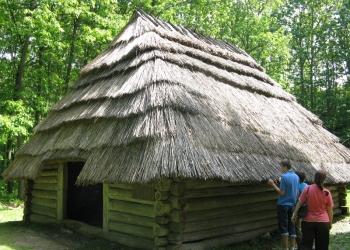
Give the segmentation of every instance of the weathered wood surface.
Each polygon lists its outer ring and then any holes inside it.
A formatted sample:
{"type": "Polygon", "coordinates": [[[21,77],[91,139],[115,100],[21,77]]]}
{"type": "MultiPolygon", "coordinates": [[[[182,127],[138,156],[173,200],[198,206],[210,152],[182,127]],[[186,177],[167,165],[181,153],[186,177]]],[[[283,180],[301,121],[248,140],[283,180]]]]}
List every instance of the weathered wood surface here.
{"type": "Polygon", "coordinates": [[[148,239],[131,235],[125,233],[113,232],[112,231],[107,233],[103,233],[103,237],[111,241],[117,242],[125,246],[126,246],[138,249],[153,249],[155,244],[153,239],[148,239]]]}
{"type": "Polygon", "coordinates": [[[52,199],[46,199],[33,197],[31,201],[32,204],[39,205],[45,207],[53,208],[57,208],[57,201],[52,199]]]}
{"type": "Polygon", "coordinates": [[[241,233],[237,233],[225,236],[224,236],[213,238],[206,239],[198,242],[188,243],[182,244],[180,248],[175,248],[177,247],[173,245],[167,246],[167,250],[173,250],[177,249],[182,250],[210,250],[218,246],[224,245],[225,246],[230,245],[248,240],[261,235],[268,232],[272,232],[277,230],[277,225],[271,225],[273,226],[268,226],[264,228],[257,229],[241,233]]]}
{"type": "Polygon", "coordinates": [[[132,190],[123,189],[117,188],[112,188],[110,187],[108,192],[108,196],[110,199],[117,200],[126,201],[144,204],[153,205],[155,201],[145,200],[132,198],[132,190]]]}
{"type": "Polygon", "coordinates": [[[127,224],[137,225],[140,226],[152,228],[155,224],[155,219],[153,218],[130,214],[114,211],[111,210],[109,213],[109,218],[111,221],[120,222],[127,224]]]}
{"type": "Polygon", "coordinates": [[[154,206],[132,202],[117,200],[110,200],[108,205],[110,210],[118,211],[119,212],[128,213],[136,215],[144,216],[148,217],[155,218],[154,207],[154,206]]]}
{"type": "Polygon", "coordinates": [[[32,192],[32,196],[34,197],[48,199],[57,199],[57,191],[38,190],[33,190],[32,192]]]}
{"type": "Polygon", "coordinates": [[[46,164],[45,166],[44,164],[43,170],[56,169],[58,168],[58,164],[46,164]]]}
{"type": "Polygon", "coordinates": [[[170,213],[172,209],[172,207],[169,201],[155,201],[154,206],[154,214],[159,216],[164,215],[166,215],[170,213]]]}
{"type": "Polygon", "coordinates": [[[58,170],[56,169],[43,169],[41,173],[40,172],[40,176],[57,176],[58,174],[58,170]]]}
{"type": "Polygon", "coordinates": [[[153,235],[158,237],[163,236],[167,236],[170,232],[170,230],[168,226],[167,225],[163,225],[155,224],[153,227],[153,235]]]}
{"type": "Polygon", "coordinates": [[[154,188],[158,191],[169,191],[171,187],[171,185],[173,181],[170,179],[163,179],[158,181],[154,184],[154,188]]]}
{"type": "Polygon", "coordinates": [[[39,215],[43,215],[57,219],[56,218],[57,214],[57,210],[53,208],[44,207],[39,205],[32,204],[30,210],[31,208],[32,213],[39,214],[39,215]]]}
{"type": "Polygon", "coordinates": [[[39,179],[34,180],[34,183],[57,183],[57,176],[44,176],[42,177],[37,178],[39,179]]]}
{"type": "Polygon", "coordinates": [[[191,198],[210,197],[226,196],[233,195],[246,194],[259,193],[268,192],[273,190],[270,186],[266,184],[266,185],[239,186],[220,187],[210,188],[197,189],[187,190],[185,193],[185,198],[191,198]]]}
{"type": "Polygon", "coordinates": [[[168,191],[156,191],[155,194],[155,200],[159,201],[162,200],[167,200],[170,196],[170,192],[168,191]]]}
{"type": "Polygon", "coordinates": [[[122,189],[132,190],[132,184],[122,183],[113,183],[108,185],[110,186],[110,187],[122,189]]]}
{"type": "Polygon", "coordinates": [[[165,216],[156,216],[155,220],[157,224],[162,224],[160,225],[164,224],[168,224],[170,222],[170,218],[165,216]]]}
{"type": "Polygon", "coordinates": [[[45,224],[51,224],[60,225],[60,221],[58,221],[54,218],[48,216],[36,214],[31,214],[29,217],[29,221],[36,223],[45,224]]]}
{"type": "Polygon", "coordinates": [[[247,195],[224,196],[218,197],[214,199],[209,197],[204,198],[200,198],[186,199],[186,205],[184,209],[186,211],[195,211],[225,207],[229,207],[239,205],[251,203],[255,203],[262,202],[270,200],[275,200],[276,202],[277,197],[276,192],[267,192],[263,194],[258,193],[247,195]]]}
{"type": "MultiPolygon", "coordinates": [[[[219,228],[215,228],[207,230],[199,231],[195,232],[185,233],[182,234],[183,243],[190,242],[217,237],[219,237],[225,235],[235,234],[250,231],[255,229],[259,229],[277,225],[277,218],[275,217],[263,220],[256,221],[253,223],[246,223],[238,224],[231,226],[219,228]]],[[[173,234],[178,234],[182,235],[180,233],[172,233],[168,236],[170,243],[172,238],[173,234]]]]}
{"type": "Polygon", "coordinates": [[[186,201],[185,197],[179,196],[170,196],[169,199],[168,199],[170,203],[172,208],[175,209],[183,209],[186,205],[186,201]]]}
{"type": "MultiPolygon", "coordinates": [[[[164,246],[168,245],[169,241],[168,241],[167,237],[155,237],[155,241],[153,242],[155,242],[155,246],[159,247],[160,246],[164,246]]],[[[157,248],[158,250],[161,248],[157,248]]]]}
{"type": "Polygon", "coordinates": [[[144,238],[154,240],[153,228],[152,230],[152,228],[134,225],[130,225],[130,224],[112,221],[110,221],[109,224],[109,229],[117,232],[126,233],[130,235],[134,235],[135,236],[144,238]]]}
{"type": "Polygon", "coordinates": [[[233,216],[212,219],[194,222],[188,222],[184,223],[170,222],[169,227],[173,232],[186,233],[194,232],[212,229],[233,226],[239,224],[246,223],[248,224],[257,221],[265,219],[276,219],[276,209],[258,212],[256,213],[250,213],[233,216]]]}
{"type": "Polygon", "coordinates": [[[59,186],[55,183],[36,183],[34,184],[33,185],[33,189],[38,190],[43,190],[56,191],[58,187],[59,186]]]}
{"type": "Polygon", "coordinates": [[[186,184],[187,190],[195,189],[212,188],[223,187],[236,186],[249,185],[249,183],[233,183],[221,181],[215,181],[209,180],[205,181],[201,180],[184,180],[183,182],[187,183],[186,184]]]}
{"type": "Polygon", "coordinates": [[[110,185],[108,184],[103,184],[103,231],[105,232],[109,232],[109,226],[108,226],[110,218],[109,201],[108,195],[110,187],[110,185]]]}
{"type": "Polygon", "coordinates": [[[68,168],[67,164],[63,163],[59,163],[58,166],[57,172],[58,176],[57,189],[57,220],[62,220],[67,218],[67,199],[68,179],[68,168]]]}

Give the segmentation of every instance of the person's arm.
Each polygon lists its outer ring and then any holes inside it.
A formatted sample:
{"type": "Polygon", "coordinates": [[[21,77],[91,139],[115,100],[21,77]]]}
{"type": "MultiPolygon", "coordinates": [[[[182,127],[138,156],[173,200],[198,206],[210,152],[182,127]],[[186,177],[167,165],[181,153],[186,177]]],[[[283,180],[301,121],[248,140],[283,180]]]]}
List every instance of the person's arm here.
{"type": "Polygon", "coordinates": [[[297,218],[297,213],[300,208],[303,204],[304,203],[299,200],[295,208],[292,216],[291,219],[292,222],[295,223],[297,218]]]}
{"type": "Polygon", "coordinates": [[[269,185],[271,186],[276,190],[279,195],[284,196],[285,192],[285,190],[281,190],[280,188],[276,186],[275,182],[271,179],[269,179],[268,182],[269,185]]]}
{"type": "Polygon", "coordinates": [[[332,228],[333,214],[333,208],[331,207],[327,207],[327,212],[329,217],[330,223],[330,230],[332,228]]]}

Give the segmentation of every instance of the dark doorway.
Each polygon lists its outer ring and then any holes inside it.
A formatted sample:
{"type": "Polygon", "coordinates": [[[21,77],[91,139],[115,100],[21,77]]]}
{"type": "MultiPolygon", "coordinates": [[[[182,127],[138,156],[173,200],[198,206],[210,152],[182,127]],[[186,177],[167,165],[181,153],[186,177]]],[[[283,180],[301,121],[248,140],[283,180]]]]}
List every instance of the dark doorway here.
{"type": "Polygon", "coordinates": [[[75,185],[77,178],[84,166],[84,162],[69,162],[68,165],[68,179],[67,202],[67,218],[70,219],[79,221],[84,222],[90,225],[102,228],[103,214],[103,188],[102,184],[90,185],[84,187],[75,185]]]}

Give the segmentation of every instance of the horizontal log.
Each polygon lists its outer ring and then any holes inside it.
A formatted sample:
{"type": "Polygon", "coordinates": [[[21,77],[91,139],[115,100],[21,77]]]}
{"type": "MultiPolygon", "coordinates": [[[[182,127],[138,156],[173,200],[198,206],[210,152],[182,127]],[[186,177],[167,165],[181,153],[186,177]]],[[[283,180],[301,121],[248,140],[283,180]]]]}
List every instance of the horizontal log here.
{"type": "Polygon", "coordinates": [[[338,185],[334,185],[328,186],[325,185],[324,187],[330,191],[335,191],[339,189],[339,186],[338,185]]]}
{"type": "Polygon", "coordinates": [[[159,191],[169,191],[171,186],[172,180],[170,179],[163,179],[158,181],[154,184],[154,188],[159,191]]]}
{"type": "Polygon", "coordinates": [[[57,180],[57,176],[45,176],[43,177],[39,177],[38,179],[34,180],[34,183],[57,183],[58,179],[57,180]]]}
{"type": "Polygon", "coordinates": [[[183,209],[186,205],[186,199],[184,197],[180,196],[170,196],[168,200],[169,200],[170,203],[172,208],[175,209],[183,209]]]}
{"type": "Polygon", "coordinates": [[[32,204],[30,208],[32,212],[33,213],[41,215],[44,215],[52,218],[56,218],[56,216],[57,210],[53,208],[50,208],[38,205],[32,204]]]}
{"type": "Polygon", "coordinates": [[[156,191],[155,194],[155,200],[167,200],[170,196],[170,192],[168,191],[156,191]]]}
{"type": "Polygon", "coordinates": [[[273,190],[270,185],[265,184],[263,185],[254,185],[246,186],[248,185],[240,186],[216,187],[214,188],[207,188],[187,190],[185,194],[185,198],[192,198],[209,197],[213,197],[224,196],[233,195],[244,194],[259,193],[271,191],[273,190]]]}
{"type": "Polygon", "coordinates": [[[58,170],[56,169],[43,169],[40,175],[41,176],[57,176],[58,174],[58,170]]]}
{"type": "Polygon", "coordinates": [[[60,222],[58,221],[54,218],[43,215],[35,214],[31,214],[29,217],[29,221],[31,222],[43,224],[49,224],[60,225],[60,222]]]}
{"type": "Polygon", "coordinates": [[[148,227],[144,227],[135,225],[132,225],[125,223],[110,221],[109,224],[109,229],[118,232],[125,233],[131,235],[148,239],[154,240],[153,229],[148,227]]]}
{"type": "Polygon", "coordinates": [[[45,166],[44,164],[43,170],[53,169],[57,169],[58,168],[58,164],[46,164],[45,166]]]}
{"type": "Polygon", "coordinates": [[[338,188],[338,192],[341,193],[347,193],[347,190],[345,186],[339,186],[338,188]]]}
{"type": "Polygon", "coordinates": [[[155,201],[154,206],[154,213],[159,216],[164,215],[166,215],[170,213],[172,209],[171,204],[167,201],[155,201]]]}
{"type": "Polygon", "coordinates": [[[35,196],[31,201],[32,204],[39,205],[45,207],[53,208],[57,208],[57,201],[52,199],[35,198],[35,196]]]}
{"type": "Polygon", "coordinates": [[[340,215],[342,211],[340,210],[342,209],[336,208],[332,210],[334,211],[332,212],[336,215],[339,214],[340,215]]]}
{"type": "Polygon", "coordinates": [[[222,236],[227,235],[245,232],[252,231],[250,230],[265,228],[270,226],[277,225],[277,219],[276,217],[273,219],[270,218],[268,219],[256,221],[249,223],[244,223],[226,227],[220,228],[216,228],[207,230],[188,233],[184,233],[183,236],[183,243],[190,242],[222,236]]]}
{"type": "MultiPolygon", "coordinates": [[[[331,191],[332,198],[339,197],[339,192],[337,191],[331,191]]],[[[343,195],[344,195],[344,194],[343,193],[343,195]]]]}
{"type": "Polygon", "coordinates": [[[192,211],[205,210],[223,207],[228,207],[238,205],[252,203],[256,203],[271,200],[276,200],[277,196],[276,192],[267,192],[262,194],[260,193],[245,195],[226,196],[211,198],[202,198],[186,199],[186,205],[184,209],[186,211],[192,211]]]}
{"type": "Polygon", "coordinates": [[[183,196],[185,194],[187,187],[186,188],[186,183],[182,182],[172,182],[171,186],[170,191],[173,196],[183,196]]]}
{"type": "Polygon", "coordinates": [[[35,197],[39,198],[52,199],[56,199],[57,197],[57,192],[55,191],[39,190],[33,190],[32,193],[33,198],[35,197]]]}
{"type": "Polygon", "coordinates": [[[35,183],[32,188],[35,190],[44,190],[57,191],[58,185],[55,183],[35,183]]]}
{"type": "Polygon", "coordinates": [[[252,222],[258,221],[271,218],[276,218],[276,209],[268,211],[264,211],[244,214],[219,218],[195,222],[180,223],[172,222],[169,224],[169,228],[174,232],[187,233],[206,230],[225,227],[231,226],[244,223],[248,224],[252,222]]]}
{"type": "Polygon", "coordinates": [[[339,208],[341,210],[341,214],[344,215],[348,215],[349,213],[349,207],[343,206],[339,208]]]}
{"type": "Polygon", "coordinates": [[[125,189],[110,187],[108,191],[108,197],[112,199],[118,199],[120,197],[127,197],[132,198],[132,190],[130,189],[125,189]]]}
{"type": "Polygon", "coordinates": [[[126,201],[143,204],[152,205],[152,206],[154,205],[154,201],[139,199],[132,198],[132,191],[130,190],[115,188],[109,188],[108,192],[108,196],[110,199],[117,200],[126,201]]]}
{"type": "Polygon", "coordinates": [[[105,232],[101,235],[105,238],[111,241],[116,242],[122,245],[138,249],[153,249],[154,247],[154,240],[148,239],[142,237],[138,237],[131,235],[123,233],[115,232],[111,232],[105,233],[105,232]]]}
{"type": "Polygon", "coordinates": [[[110,200],[108,206],[109,209],[114,211],[126,213],[143,216],[153,218],[155,218],[154,207],[154,206],[132,202],[117,200],[110,200]]]}
{"type": "Polygon", "coordinates": [[[155,219],[153,218],[136,215],[132,214],[119,212],[110,210],[108,215],[110,221],[120,222],[128,224],[136,225],[146,227],[153,228],[153,227],[155,224],[155,219]]]}
{"type": "Polygon", "coordinates": [[[347,200],[345,199],[339,199],[338,202],[339,200],[339,205],[342,206],[347,206],[347,200]]]}
{"type": "MultiPolygon", "coordinates": [[[[208,210],[198,211],[190,211],[186,213],[186,222],[198,221],[211,219],[216,218],[221,218],[225,216],[233,216],[241,214],[249,213],[260,212],[271,210],[276,208],[277,200],[272,200],[270,201],[244,204],[230,207],[217,208],[208,210]]],[[[172,221],[182,222],[178,221],[171,213],[170,217],[172,221]]]]}
{"type": "Polygon", "coordinates": [[[174,209],[170,212],[169,217],[170,221],[179,222],[185,222],[187,217],[186,214],[186,212],[184,210],[174,209]]]}
{"type": "MultiPolygon", "coordinates": [[[[338,194],[339,199],[346,199],[347,195],[346,193],[338,193],[339,195],[338,194]]],[[[333,195],[332,196],[333,198],[333,195]]]]}
{"type": "Polygon", "coordinates": [[[247,183],[234,183],[222,181],[212,180],[184,180],[184,181],[186,184],[187,190],[196,189],[211,188],[220,187],[231,186],[235,186],[250,185],[247,183]]]}
{"type": "Polygon", "coordinates": [[[155,220],[157,224],[162,224],[160,225],[167,224],[168,224],[170,220],[168,217],[162,216],[156,216],[155,220]]]}
{"type": "MultiPolygon", "coordinates": [[[[268,227],[253,230],[246,232],[233,234],[231,235],[214,238],[202,240],[202,241],[192,243],[188,243],[182,244],[181,249],[182,250],[210,250],[215,248],[219,246],[226,246],[246,241],[264,234],[268,232],[273,232],[277,230],[277,226],[273,225],[268,227]]],[[[173,250],[171,249],[169,248],[169,250],[173,250]]]]}
{"type": "Polygon", "coordinates": [[[168,241],[167,237],[155,237],[155,246],[159,248],[155,248],[158,250],[162,249],[160,248],[159,247],[168,245],[169,241],[168,241]]]}
{"type": "Polygon", "coordinates": [[[158,237],[162,236],[166,236],[169,235],[170,231],[169,227],[167,225],[163,225],[155,224],[153,227],[153,235],[158,237]]]}
{"type": "Polygon", "coordinates": [[[110,186],[110,187],[122,189],[132,190],[132,184],[126,183],[113,183],[108,185],[110,186]]]}

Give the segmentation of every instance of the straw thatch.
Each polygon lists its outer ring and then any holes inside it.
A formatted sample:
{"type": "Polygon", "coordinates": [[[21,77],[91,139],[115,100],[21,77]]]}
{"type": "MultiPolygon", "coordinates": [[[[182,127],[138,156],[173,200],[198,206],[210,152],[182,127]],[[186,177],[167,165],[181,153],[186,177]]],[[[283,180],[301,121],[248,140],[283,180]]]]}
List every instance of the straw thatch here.
{"type": "Polygon", "coordinates": [[[71,87],[71,91],[54,106],[48,116],[36,127],[34,136],[19,150],[13,163],[4,173],[5,179],[36,179],[40,173],[44,163],[60,161],[86,161],[85,165],[78,179],[78,184],[123,182],[134,183],[144,183],[167,177],[177,177],[201,179],[219,179],[234,182],[251,182],[262,181],[269,177],[277,178],[280,174],[279,161],[285,158],[291,159],[295,169],[303,170],[311,177],[316,169],[325,169],[328,173],[328,183],[350,183],[349,159],[350,151],[338,142],[338,138],[323,128],[320,120],[297,103],[295,97],[286,92],[248,55],[237,47],[196,34],[185,28],[161,21],[140,11],[136,11],[129,23],[109,47],[81,71],[81,76],[71,87]]]}

